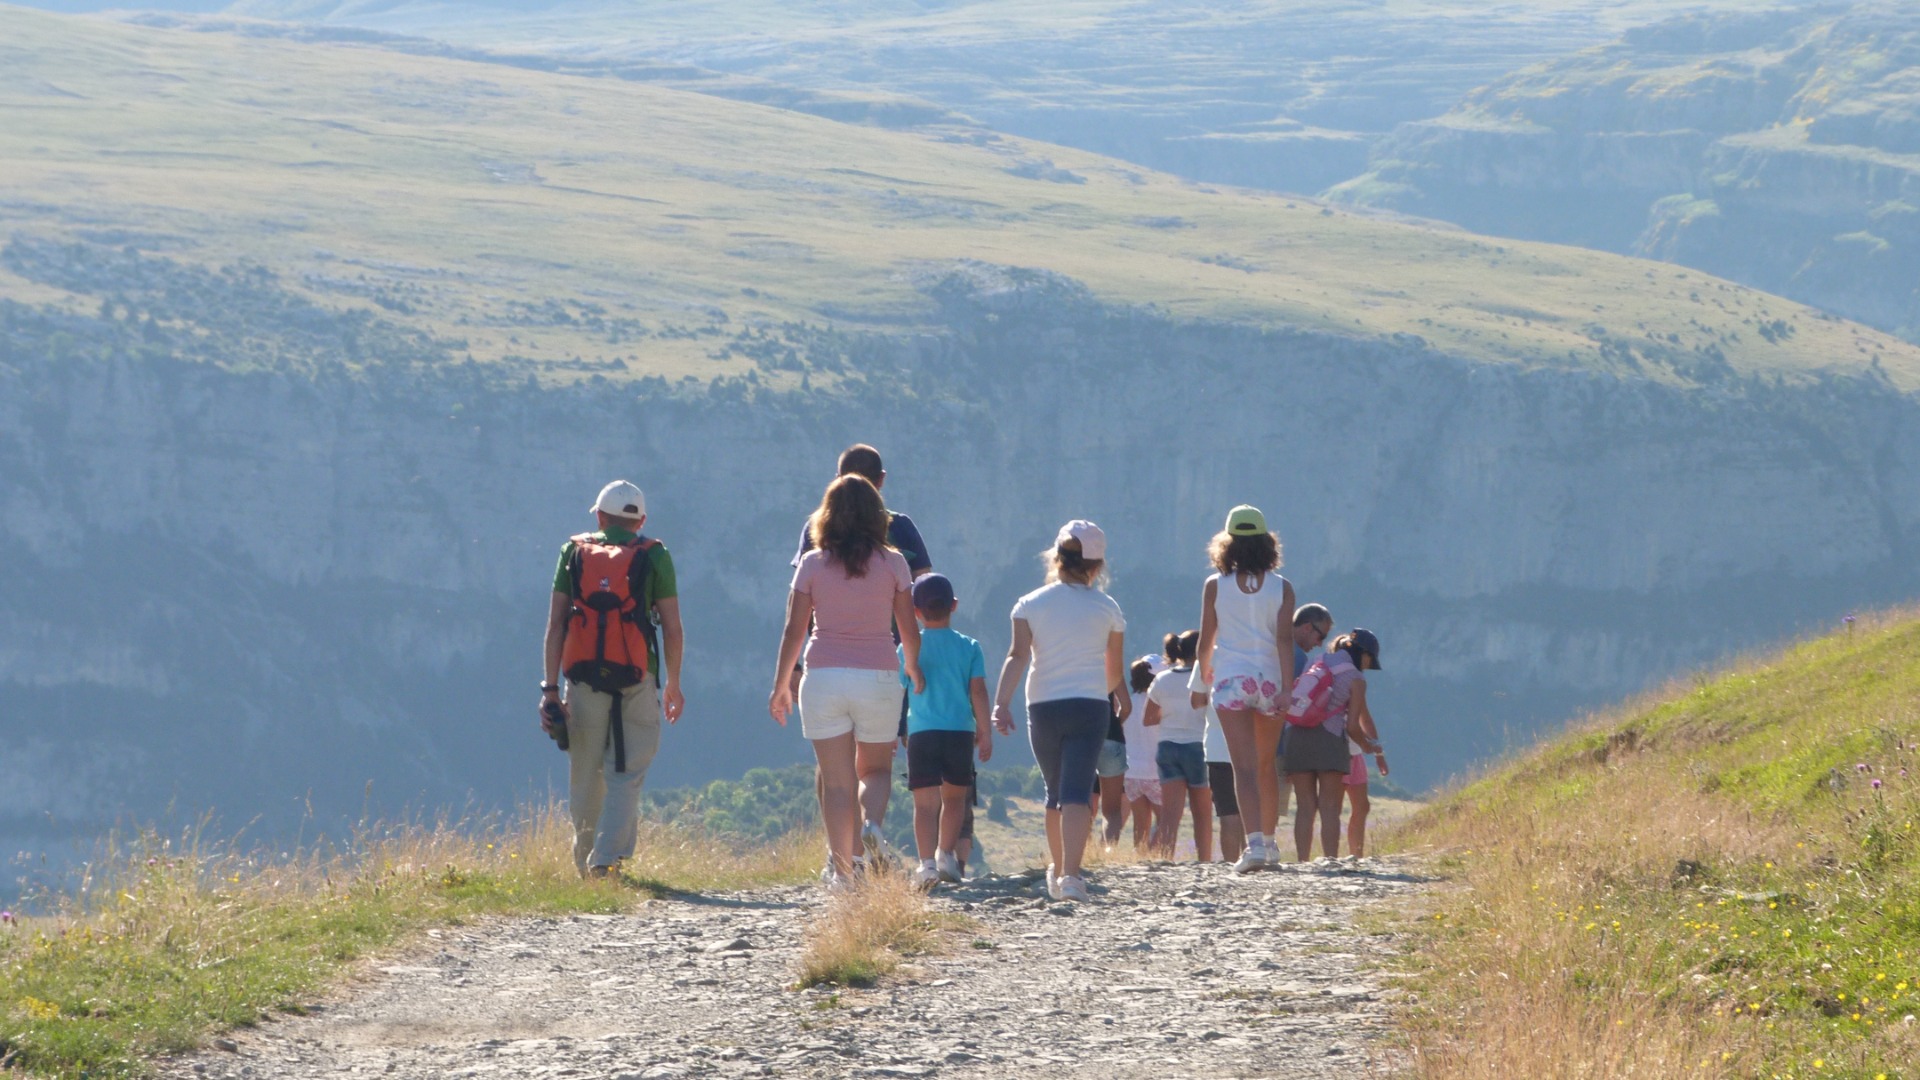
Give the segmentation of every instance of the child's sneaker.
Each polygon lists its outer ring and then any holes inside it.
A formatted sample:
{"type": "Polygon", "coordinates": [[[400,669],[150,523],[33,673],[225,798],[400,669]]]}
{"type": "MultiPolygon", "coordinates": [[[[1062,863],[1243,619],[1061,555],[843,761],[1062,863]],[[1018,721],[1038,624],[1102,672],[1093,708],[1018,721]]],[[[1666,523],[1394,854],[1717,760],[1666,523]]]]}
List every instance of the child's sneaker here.
{"type": "Polygon", "coordinates": [[[922,861],[914,873],[912,881],[915,887],[923,891],[930,891],[939,881],[943,880],[933,861],[922,861]]]}
{"type": "Polygon", "coordinates": [[[1083,879],[1077,876],[1064,876],[1059,879],[1059,894],[1056,899],[1078,902],[1088,902],[1090,898],[1087,887],[1083,879]]]}
{"type": "Polygon", "coordinates": [[[1239,858],[1231,867],[1232,873],[1243,874],[1264,869],[1269,864],[1263,846],[1255,840],[1250,840],[1239,858]]]}
{"type": "Polygon", "coordinates": [[[963,870],[956,856],[951,852],[937,852],[934,865],[939,880],[951,884],[960,884],[963,879],[963,870]]]}
{"type": "Polygon", "coordinates": [[[1047,893],[1050,899],[1057,900],[1061,899],[1060,883],[1062,879],[1057,874],[1055,865],[1049,864],[1046,871],[1046,883],[1047,893]]]}

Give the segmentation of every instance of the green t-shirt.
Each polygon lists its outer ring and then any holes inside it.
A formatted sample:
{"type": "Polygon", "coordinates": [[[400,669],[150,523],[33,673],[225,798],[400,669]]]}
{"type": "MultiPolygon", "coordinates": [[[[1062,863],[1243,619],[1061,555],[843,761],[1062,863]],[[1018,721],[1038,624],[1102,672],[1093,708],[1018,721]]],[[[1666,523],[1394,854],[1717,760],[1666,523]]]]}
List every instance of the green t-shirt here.
{"type": "MultiPolygon", "coordinates": [[[[664,543],[656,543],[644,553],[650,559],[643,608],[651,609],[659,600],[677,598],[677,580],[672,558],[664,543]]],[[[572,582],[569,567],[577,545],[570,538],[563,546],[556,569],[553,585],[553,592],[571,596],[572,582]]],[[[638,534],[618,529],[604,529],[591,534],[596,541],[614,544],[622,544],[632,542],[638,534]]],[[[655,650],[650,648],[650,671],[661,672],[661,659],[655,650]]]]}

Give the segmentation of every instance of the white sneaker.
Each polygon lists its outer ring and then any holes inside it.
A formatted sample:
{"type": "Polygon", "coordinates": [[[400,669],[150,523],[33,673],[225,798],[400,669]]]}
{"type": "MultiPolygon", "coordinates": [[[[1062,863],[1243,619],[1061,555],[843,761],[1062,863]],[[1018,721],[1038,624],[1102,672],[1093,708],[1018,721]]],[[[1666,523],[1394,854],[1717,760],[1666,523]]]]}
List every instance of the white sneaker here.
{"type": "Polygon", "coordinates": [[[950,852],[937,852],[934,865],[939,880],[951,884],[961,883],[963,879],[963,873],[957,857],[950,852]]]}
{"type": "Polygon", "coordinates": [[[1077,876],[1064,876],[1059,879],[1059,895],[1056,899],[1078,902],[1089,902],[1090,898],[1087,887],[1083,879],[1077,876]]]}
{"type": "Polygon", "coordinates": [[[1249,843],[1237,861],[1232,864],[1231,871],[1237,874],[1243,874],[1264,869],[1267,863],[1264,851],[1257,845],[1249,843]]]}
{"type": "Polygon", "coordinates": [[[890,869],[898,865],[899,860],[876,825],[871,822],[865,822],[862,827],[861,840],[868,862],[878,869],[890,869]]]}
{"type": "Polygon", "coordinates": [[[1062,899],[1061,888],[1062,879],[1056,872],[1056,868],[1053,864],[1049,864],[1046,873],[1046,880],[1047,892],[1050,899],[1057,900],[1062,899]]]}
{"type": "Polygon", "coordinates": [[[943,878],[933,862],[922,862],[916,870],[912,879],[914,886],[923,891],[928,891],[943,878]]]}

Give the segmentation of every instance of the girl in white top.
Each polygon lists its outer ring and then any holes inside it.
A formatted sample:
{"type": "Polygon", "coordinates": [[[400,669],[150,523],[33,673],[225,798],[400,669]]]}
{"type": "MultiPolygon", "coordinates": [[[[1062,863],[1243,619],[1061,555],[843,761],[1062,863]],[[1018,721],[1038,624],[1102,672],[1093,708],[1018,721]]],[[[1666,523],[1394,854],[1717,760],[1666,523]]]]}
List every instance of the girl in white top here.
{"type": "Polygon", "coordinates": [[[1143,727],[1142,720],[1145,712],[1147,691],[1154,679],[1158,656],[1140,658],[1130,665],[1131,712],[1124,722],[1127,767],[1124,776],[1124,793],[1132,814],[1134,847],[1137,853],[1144,855],[1155,832],[1162,805],[1162,790],[1156,758],[1158,739],[1154,729],[1143,727]]]}
{"type": "Polygon", "coordinates": [[[1101,589],[1106,573],[1104,532],[1095,523],[1076,519],[1063,527],[1046,555],[1048,585],[1020,598],[1012,610],[1012,641],[997,684],[993,714],[995,727],[1005,736],[1013,733],[1012,699],[1024,676],[1031,745],[1046,788],[1046,832],[1051,858],[1047,883],[1052,898],[1085,902],[1089,895],[1080,870],[1090,830],[1095,763],[1110,722],[1109,695],[1117,693],[1121,720],[1131,713],[1131,704],[1123,685],[1125,619],[1118,605],[1101,589]]]}
{"type": "Polygon", "coordinates": [[[1277,759],[1293,679],[1292,632],[1295,596],[1291,583],[1276,572],[1281,562],[1279,542],[1259,509],[1243,504],[1229,512],[1225,529],[1213,538],[1208,551],[1217,572],[1208,578],[1203,589],[1203,614],[1196,664],[1190,685],[1195,706],[1211,700],[1219,718],[1233,768],[1240,814],[1247,831],[1247,846],[1232,868],[1241,873],[1279,864],[1279,850],[1272,838],[1279,822],[1281,790],[1277,759]]]}
{"type": "Polygon", "coordinates": [[[1200,632],[1190,629],[1164,638],[1164,653],[1170,667],[1155,678],[1148,691],[1143,725],[1157,743],[1155,758],[1161,786],[1161,816],[1153,846],[1170,860],[1174,857],[1183,812],[1190,801],[1193,812],[1195,852],[1199,862],[1212,862],[1213,804],[1206,747],[1210,724],[1206,708],[1193,705],[1188,687],[1200,632]]]}

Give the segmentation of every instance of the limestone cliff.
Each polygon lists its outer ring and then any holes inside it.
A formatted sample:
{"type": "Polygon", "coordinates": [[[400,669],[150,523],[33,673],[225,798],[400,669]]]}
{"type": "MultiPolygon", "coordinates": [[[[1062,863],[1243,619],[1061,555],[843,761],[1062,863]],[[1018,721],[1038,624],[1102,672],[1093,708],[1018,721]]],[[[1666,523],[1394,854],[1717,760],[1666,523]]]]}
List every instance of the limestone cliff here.
{"type": "Polygon", "coordinates": [[[1001,649],[1008,605],[1040,578],[1035,555],[1068,516],[1100,519],[1112,534],[1114,582],[1136,652],[1196,620],[1205,541],[1234,502],[1262,504],[1281,533],[1299,594],[1383,635],[1388,665],[1373,694],[1402,779],[1423,786],[1573,710],[1876,601],[1913,595],[1920,512],[1920,416],[1913,399],[1871,376],[1786,383],[1718,377],[1697,385],[1460,362],[1421,344],[1186,322],[1104,303],[1063,278],[969,266],[929,281],[938,333],[834,337],[856,376],[825,390],[778,393],[746,383],[585,382],[560,389],[425,355],[390,363],[249,371],[175,352],[140,354],[137,342],[169,331],[6,305],[0,327],[0,694],[8,705],[0,826],[11,838],[213,806],[235,828],[258,815],[278,830],[310,810],[328,827],[368,803],[377,811],[544,794],[562,761],[533,727],[538,638],[557,544],[584,525],[591,491],[618,474],[647,488],[654,532],[675,551],[690,638],[687,719],[668,735],[655,782],[684,782],[805,757],[798,731],[776,729],[763,712],[794,536],[844,444],[867,439],[888,455],[891,501],[914,516],[963,598],[958,626],[1001,649]]]}

